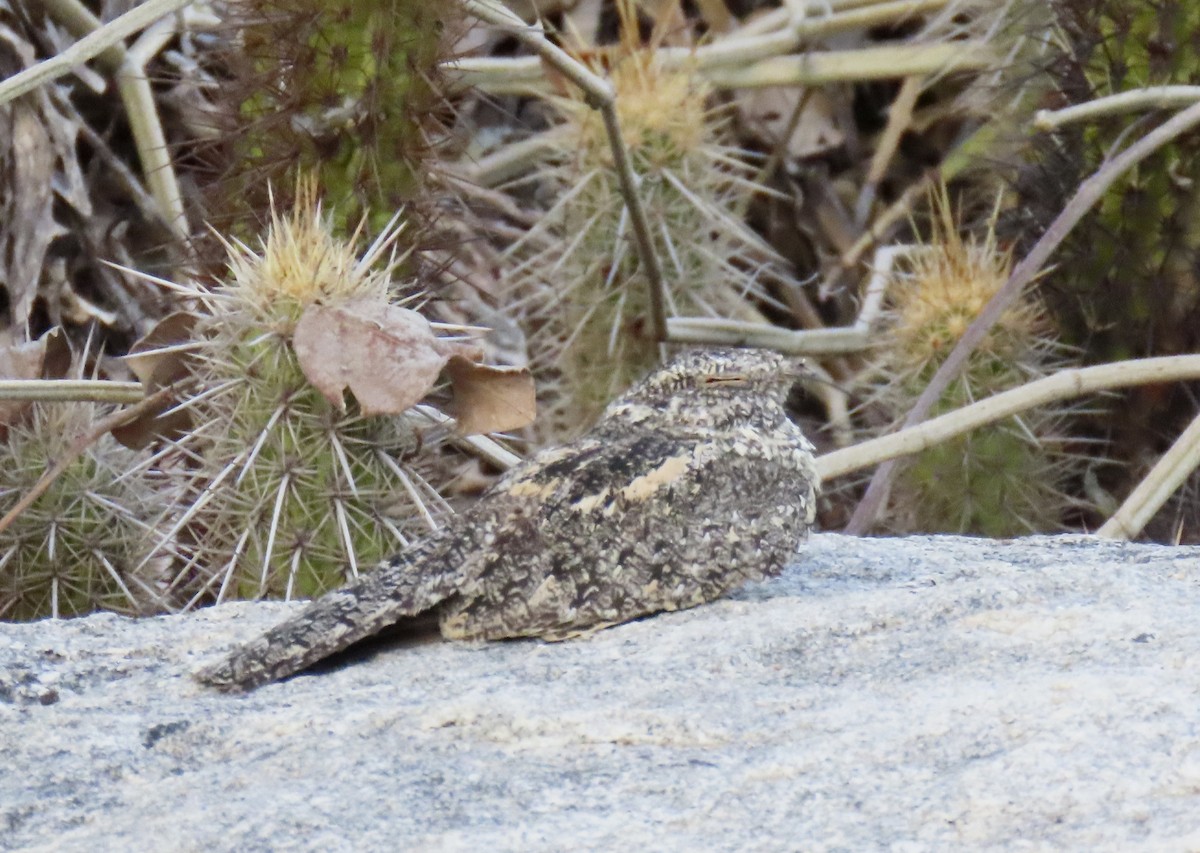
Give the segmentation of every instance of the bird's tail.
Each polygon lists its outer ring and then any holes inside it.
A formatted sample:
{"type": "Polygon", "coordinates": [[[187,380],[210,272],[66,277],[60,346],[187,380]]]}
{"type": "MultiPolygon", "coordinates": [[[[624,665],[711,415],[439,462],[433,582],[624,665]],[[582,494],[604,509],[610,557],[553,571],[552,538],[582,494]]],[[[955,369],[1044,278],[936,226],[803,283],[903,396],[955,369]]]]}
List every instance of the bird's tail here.
{"type": "Polygon", "coordinates": [[[425,612],[454,593],[460,572],[438,559],[438,545],[446,541],[444,537],[434,536],[345,587],[332,591],[263,635],[239,647],[223,659],[200,669],[193,675],[201,682],[226,690],[248,690],[295,673],[372,635],[404,618],[425,612]],[[441,570],[430,573],[430,567],[441,570]]]}

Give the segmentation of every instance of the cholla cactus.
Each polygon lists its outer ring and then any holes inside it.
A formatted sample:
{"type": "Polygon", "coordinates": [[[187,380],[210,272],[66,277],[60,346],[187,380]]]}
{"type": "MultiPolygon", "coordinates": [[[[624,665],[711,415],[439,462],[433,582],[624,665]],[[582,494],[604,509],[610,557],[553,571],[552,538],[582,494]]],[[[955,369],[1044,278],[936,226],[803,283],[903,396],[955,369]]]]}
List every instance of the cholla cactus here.
{"type": "MultiPolygon", "coordinates": [[[[159,520],[155,556],[172,556],[171,570],[163,576],[164,593],[177,607],[216,597],[313,596],[343,583],[347,569],[352,573],[397,551],[409,538],[430,531],[447,505],[425,478],[436,443],[425,442],[411,415],[368,415],[361,404],[317,387],[309,376],[339,359],[362,335],[387,334],[388,312],[395,310],[438,342],[420,316],[391,306],[392,274],[403,258],[375,266],[400,233],[389,229],[360,260],[353,242],[337,239],[310,189],[302,192],[294,214],[274,215],[260,251],[230,244],[230,275],[221,288],[197,294],[206,311],[197,313],[187,363],[196,385],[184,406],[194,425],[176,444],[155,458],[171,505],[159,520]],[[337,328],[338,344],[319,343],[298,356],[298,329],[313,318],[352,318],[366,312],[360,328],[337,328]]],[[[363,374],[387,372],[388,364],[351,365],[363,374]]]]}
{"type": "MultiPolygon", "coordinates": [[[[508,251],[510,298],[528,336],[531,358],[547,403],[538,421],[542,438],[561,438],[588,426],[607,402],[658,361],[658,348],[649,319],[649,294],[646,279],[641,275],[610,146],[601,117],[578,96],[555,100],[565,131],[553,135],[556,146],[543,174],[557,200],[540,223],[508,251]]],[[[756,274],[773,255],[739,220],[741,209],[755,189],[748,164],[724,144],[723,113],[710,107],[710,92],[699,76],[687,69],[666,69],[652,47],[639,44],[632,9],[622,3],[624,42],[610,52],[607,77],[614,90],[623,140],[640,181],[639,194],[650,221],[650,231],[665,274],[669,313],[761,320],[754,305],[762,294],[756,274]]]]}
{"type": "MultiPolygon", "coordinates": [[[[440,62],[445,59],[444,31],[454,31],[463,14],[458,3],[430,3],[423,0],[362,0],[332,5],[322,0],[245,0],[225,8],[229,34],[220,77],[209,83],[210,119],[222,126],[206,156],[222,179],[209,189],[209,218],[224,227],[228,221],[243,227],[267,208],[266,186],[290,187],[299,174],[315,174],[335,209],[330,211],[335,235],[346,236],[362,216],[420,203],[422,182],[430,167],[430,138],[438,139],[440,62]]],[[[381,228],[386,218],[372,223],[381,228]]]]}
{"type": "MultiPolygon", "coordinates": [[[[140,516],[152,499],[147,483],[129,474],[137,465],[137,455],[107,434],[76,458],[0,537],[0,621],[84,615],[99,609],[136,613],[149,606],[152,599],[131,572],[144,526],[140,516]]],[[[9,428],[0,448],[5,463],[0,467],[0,513],[7,510],[32,489],[47,469],[66,454],[73,440],[100,420],[99,404],[77,402],[37,404],[9,428]]]]}
{"type": "MultiPolygon", "coordinates": [[[[896,531],[959,532],[1001,536],[1059,527],[1069,502],[1061,490],[1071,462],[1059,446],[1063,412],[1042,408],[931,448],[906,463],[894,486],[892,525],[896,531]]],[[[904,415],[973,320],[1008,278],[1012,254],[999,248],[990,227],[984,240],[963,239],[953,220],[945,193],[934,202],[935,220],[930,242],[912,251],[909,271],[892,284],[892,321],[873,362],[874,401],[893,419],[904,415]]],[[[1051,337],[1041,304],[1029,295],[1007,311],[970,358],[966,369],[944,394],[935,415],[1035,379],[1062,364],[1062,349],[1051,337]]]]}

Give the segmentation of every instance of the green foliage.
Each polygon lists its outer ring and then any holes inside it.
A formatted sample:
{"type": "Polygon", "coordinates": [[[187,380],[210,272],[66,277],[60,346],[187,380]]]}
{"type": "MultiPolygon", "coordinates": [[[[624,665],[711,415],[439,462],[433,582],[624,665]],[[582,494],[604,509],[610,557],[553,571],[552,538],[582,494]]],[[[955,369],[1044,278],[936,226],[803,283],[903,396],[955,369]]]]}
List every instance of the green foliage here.
{"type": "MultiPolygon", "coordinates": [[[[1066,459],[1057,449],[1054,428],[1059,415],[1034,412],[1021,418],[986,426],[966,435],[942,443],[905,462],[894,488],[895,517],[891,519],[892,529],[908,532],[958,533],[997,537],[1007,537],[1060,528],[1063,511],[1070,503],[1060,489],[1067,472],[1066,459]]],[[[933,411],[934,416],[968,405],[976,398],[967,393],[966,381],[957,382],[933,411]]],[[[1023,378],[1012,371],[1006,381],[1000,374],[989,377],[988,393],[1022,385],[1023,378]]]]}
{"type": "MultiPolygon", "coordinates": [[[[1193,133],[1161,148],[1119,179],[1061,243],[1038,287],[1059,340],[1080,350],[1086,362],[1101,363],[1140,357],[1196,352],[1200,345],[1200,154],[1193,133]]],[[[1054,88],[1038,106],[1065,107],[1147,86],[1200,84],[1200,5],[1142,0],[1058,0],[1051,6],[1058,19],[1057,55],[1043,65],[1054,88]]],[[[1041,235],[1088,176],[1096,173],[1111,157],[1164,120],[1164,114],[1138,112],[1095,118],[1031,136],[1016,178],[1014,199],[1004,228],[1023,252],[1041,235]]],[[[1115,495],[1127,494],[1144,471],[1145,460],[1158,453],[1194,414],[1194,395],[1176,387],[1153,387],[1126,392],[1127,402],[1107,406],[1103,417],[1075,424],[1077,433],[1107,442],[1112,464],[1098,466],[1096,489],[1115,495]]],[[[1177,531],[1163,527],[1150,534],[1162,538],[1174,537],[1177,531]]]]}
{"type": "Polygon", "coordinates": [[[222,94],[237,119],[223,198],[215,214],[243,215],[267,210],[266,186],[291,187],[299,175],[313,173],[336,211],[335,232],[346,236],[368,212],[376,229],[382,228],[391,212],[418,197],[425,170],[429,124],[440,103],[434,85],[443,29],[459,15],[455,3],[434,4],[417,0],[372,0],[353,2],[251,0],[239,7],[243,37],[230,61],[236,77],[222,94]]]}
{"type": "MultiPolygon", "coordinates": [[[[1092,360],[1104,361],[1140,356],[1195,351],[1200,342],[1200,289],[1194,273],[1200,263],[1200,152],[1190,136],[1162,148],[1126,176],[1075,229],[1059,252],[1057,268],[1046,278],[1043,290],[1068,343],[1086,347],[1092,360]]],[[[1200,6],[1194,3],[1120,2],[1114,0],[1092,3],[1065,0],[1058,5],[1062,24],[1072,50],[1061,58],[1060,98],[1076,103],[1145,86],[1200,83],[1200,6]]],[[[1033,171],[1024,184],[1029,193],[1020,202],[1045,218],[1057,212],[1074,183],[1095,170],[1130,138],[1132,116],[1119,116],[1081,126],[1071,126],[1037,143],[1032,151],[1033,171]],[[1063,186],[1062,196],[1045,195],[1045,187],[1063,186]],[[1041,180],[1046,171],[1060,172],[1060,180],[1041,180]]]]}

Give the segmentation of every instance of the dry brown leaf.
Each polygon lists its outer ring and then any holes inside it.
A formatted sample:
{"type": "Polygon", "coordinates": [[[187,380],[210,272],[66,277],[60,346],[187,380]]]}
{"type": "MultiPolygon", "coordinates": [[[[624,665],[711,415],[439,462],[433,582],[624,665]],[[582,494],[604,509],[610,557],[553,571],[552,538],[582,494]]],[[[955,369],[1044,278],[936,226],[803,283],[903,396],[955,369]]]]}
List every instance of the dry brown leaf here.
{"type": "MultiPolygon", "coordinates": [[[[0,345],[0,380],[35,380],[45,378],[62,378],[70,366],[70,352],[65,337],[59,328],[53,328],[36,341],[0,345]]],[[[7,426],[21,419],[33,403],[26,400],[0,400],[0,441],[7,436],[7,426]]]]}
{"type": "MultiPolygon", "coordinates": [[[[185,342],[191,338],[196,319],[196,315],[186,312],[176,312],[165,317],[131,347],[124,361],[143,384],[148,395],[189,375],[190,353],[168,350],[174,345],[185,342]]],[[[161,437],[175,437],[185,432],[192,426],[188,411],[175,408],[178,402],[178,398],[171,398],[146,411],[136,418],[114,429],[112,433],[121,444],[134,449],[141,449],[161,437]]]]}
{"type": "Polygon", "coordinates": [[[7,342],[0,346],[0,379],[9,380],[31,380],[47,378],[44,370],[53,343],[53,351],[60,351],[66,348],[65,340],[59,328],[53,328],[37,340],[17,343],[7,342]]]}
{"type": "Polygon", "coordinates": [[[23,326],[27,321],[38,293],[38,287],[49,244],[65,231],[53,218],[55,154],[48,131],[37,108],[25,99],[20,99],[11,106],[5,120],[0,120],[0,131],[5,141],[0,144],[0,166],[7,178],[6,220],[0,228],[0,242],[6,245],[4,268],[0,270],[14,325],[23,326]]]}
{"type": "Polygon", "coordinates": [[[189,312],[175,312],[165,317],[131,347],[124,361],[150,392],[184,377],[188,371],[189,352],[167,351],[175,345],[185,342],[191,338],[196,320],[196,315],[189,312]]]}
{"type": "Polygon", "coordinates": [[[43,357],[40,378],[47,379],[62,379],[67,377],[70,372],[74,362],[72,351],[66,335],[61,328],[56,326],[45,333],[36,343],[44,344],[43,357]]]}
{"type": "MultiPolygon", "coordinates": [[[[61,220],[63,203],[71,204],[76,189],[84,187],[77,142],[80,122],[63,94],[67,86],[51,82],[0,109],[0,289],[7,295],[7,314],[14,327],[24,328],[39,297],[51,297],[55,291],[46,279],[51,244],[68,230],[61,220]]],[[[0,55],[4,57],[5,74],[35,65],[39,51],[30,40],[27,27],[15,24],[10,13],[0,16],[0,55]]],[[[37,39],[50,38],[55,28],[41,27],[37,39]]],[[[58,322],[57,306],[47,305],[52,322],[58,322]]],[[[0,2],[0,11],[12,5],[0,2]]]]}
{"type": "Polygon", "coordinates": [[[313,305],[306,309],[295,329],[293,345],[302,369],[309,380],[332,404],[344,411],[344,391],[349,388],[365,415],[402,413],[425,397],[436,382],[441,370],[451,356],[479,359],[481,350],[474,344],[437,338],[426,319],[415,311],[375,300],[355,300],[336,306],[313,305]]]}
{"type": "Polygon", "coordinates": [[[527,368],[499,367],[479,364],[462,356],[453,356],[446,367],[454,391],[453,413],[458,432],[465,435],[478,434],[518,429],[532,423],[536,416],[536,395],[531,373],[527,368]]]}

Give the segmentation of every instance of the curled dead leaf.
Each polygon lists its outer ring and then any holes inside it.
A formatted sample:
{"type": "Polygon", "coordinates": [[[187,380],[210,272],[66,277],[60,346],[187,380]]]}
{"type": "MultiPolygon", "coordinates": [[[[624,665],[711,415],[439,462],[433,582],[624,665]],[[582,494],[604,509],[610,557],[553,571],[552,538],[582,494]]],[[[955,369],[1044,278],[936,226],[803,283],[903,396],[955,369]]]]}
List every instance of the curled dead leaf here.
{"type": "MultiPolygon", "coordinates": [[[[62,378],[67,374],[71,360],[70,349],[60,328],[55,327],[34,341],[0,345],[0,380],[34,380],[46,378],[62,378]]],[[[1,400],[0,405],[0,439],[6,438],[8,426],[20,420],[33,404],[25,400],[1,400]]]]}
{"type": "Polygon", "coordinates": [[[74,360],[70,345],[66,336],[61,327],[56,327],[47,331],[37,342],[44,343],[44,353],[40,376],[44,379],[62,379],[67,377],[71,370],[74,360]]]}
{"type": "Polygon", "coordinates": [[[446,369],[454,390],[453,414],[458,432],[465,435],[488,433],[517,429],[531,424],[536,416],[536,396],[532,376],[527,368],[500,367],[478,364],[474,360],[455,355],[449,361],[446,369]]]}
{"type": "Polygon", "coordinates": [[[32,380],[46,378],[61,378],[65,376],[70,363],[70,352],[61,328],[55,327],[35,341],[5,342],[0,346],[0,378],[7,380],[32,380]]]}
{"type": "Polygon", "coordinates": [[[425,318],[415,311],[376,300],[363,299],[332,306],[313,304],[305,310],[294,332],[293,345],[302,370],[322,395],[341,410],[345,407],[344,392],[349,388],[365,415],[400,414],[425,397],[435,384],[444,365],[453,355],[477,360],[482,354],[478,346],[467,342],[438,338],[425,318]]]}
{"type": "Polygon", "coordinates": [[[175,312],[165,317],[131,347],[124,360],[141,382],[152,392],[187,375],[190,354],[175,347],[191,339],[197,316],[189,312],[175,312]]]}
{"type": "MultiPolygon", "coordinates": [[[[191,339],[197,316],[188,312],[176,312],[165,317],[131,347],[124,361],[143,384],[147,395],[189,376],[191,354],[178,346],[191,339]]],[[[192,426],[187,411],[176,408],[179,399],[173,396],[112,431],[115,438],[125,446],[135,449],[141,449],[161,437],[176,437],[192,426]]]]}

